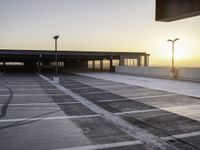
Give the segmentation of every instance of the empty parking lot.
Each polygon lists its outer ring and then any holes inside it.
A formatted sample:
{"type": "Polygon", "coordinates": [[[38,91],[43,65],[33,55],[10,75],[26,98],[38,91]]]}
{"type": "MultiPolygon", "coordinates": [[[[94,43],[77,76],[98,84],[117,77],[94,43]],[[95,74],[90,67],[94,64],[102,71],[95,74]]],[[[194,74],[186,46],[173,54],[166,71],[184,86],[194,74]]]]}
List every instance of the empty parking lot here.
{"type": "Polygon", "coordinates": [[[133,85],[125,83],[79,75],[66,73],[60,74],[60,84],[58,85],[51,82],[53,74],[43,74],[43,75],[16,73],[5,73],[0,76],[0,106],[1,110],[0,119],[0,149],[10,150],[11,149],[55,149],[78,150],[103,149],[108,150],[123,150],[174,149],[193,150],[200,149],[200,124],[199,111],[200,99],[180,94],[133,85]]]}

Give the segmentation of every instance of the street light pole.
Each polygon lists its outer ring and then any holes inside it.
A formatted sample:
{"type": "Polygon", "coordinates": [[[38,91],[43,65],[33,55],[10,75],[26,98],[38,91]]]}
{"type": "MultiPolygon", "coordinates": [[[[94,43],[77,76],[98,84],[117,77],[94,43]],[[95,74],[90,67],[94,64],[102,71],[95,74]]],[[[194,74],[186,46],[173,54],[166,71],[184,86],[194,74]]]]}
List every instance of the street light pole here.
{"type": "Polygon", "coordinates": [[[55,67],[55,76],[54,80],[57,84],[59,81],[59,80],[57,76],[58,76],[58,65],[57,52],[57,40],[59,37],[60,36],[56,35],[53,37],[55,40],[55,64],[56,62],[55,67]]]}
{"type": "Polygon", "coordinates": [[[174,64],[174,43],[180,39],[177,38],[173,40],[170,39],[167,41],[172,42],[172,71],[174,74],[175,69],[174,64]]]}

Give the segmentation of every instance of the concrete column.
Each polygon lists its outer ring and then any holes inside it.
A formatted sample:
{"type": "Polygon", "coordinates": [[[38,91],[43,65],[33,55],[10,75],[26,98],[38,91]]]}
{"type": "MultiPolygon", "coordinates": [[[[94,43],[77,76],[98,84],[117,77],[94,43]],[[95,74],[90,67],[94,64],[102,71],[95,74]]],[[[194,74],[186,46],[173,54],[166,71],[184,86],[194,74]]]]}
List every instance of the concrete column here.
{"type": "Polygon", "coordinates": [[[92,60],[92,69],[95,69],[95,60],[92,60]]]}
{"type": "Polygon", "coordinates": [[[110,72],[114,72],[113,62],[113,58],[111,56],[110,61],[110,72]]]}
{"type": "Polygon", "coordinates": [[[103,60],[100,60],[100,69],[103,70],[103,60]]]}
{"type": "Polygon", "coordinates": [[[88,67],[88,60],[85,60],[85,69],[89,68],[88,67]]]}
{"type": "Polygon", "coordinates": [[[112,57],[110,60],[110,68],[114,67],[113,66],[112,57]]]}
{"type": "Polygon", "coordinates": [[[148,66],[148,55],[145,55],[144,58],[144,65],[145,67],[148,66]]]}
{"type": "Polygon", "coordinates": [[[137,66],[141,66],[141,56],[138,56],[137,61],[137,66]]]}
{"type": "Polygon", "coordinates": [[[125,58],[120,58],[119,62],[119,66],[124,66],[124,62],[125,64],[124,59],[125,58]]]}
{"type": "Polygon", "coordinates": [[[39,59],[38,64],[38,72],[40,75],[41,71],[41,61],[39,59]]]}

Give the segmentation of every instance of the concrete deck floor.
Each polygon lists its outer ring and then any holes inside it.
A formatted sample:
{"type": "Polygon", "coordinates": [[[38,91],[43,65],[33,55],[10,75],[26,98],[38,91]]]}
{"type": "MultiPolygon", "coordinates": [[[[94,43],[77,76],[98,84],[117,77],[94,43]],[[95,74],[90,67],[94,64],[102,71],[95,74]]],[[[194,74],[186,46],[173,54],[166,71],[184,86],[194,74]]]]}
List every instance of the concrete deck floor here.
{"type": "Polygon", "coordinates": [[[180,93],[182,87],[186,91],[186,87],[190,87],[190,91],[199,91],[200,84],[182,82],[178,81],[183,86],[178,85],[177,81],[160,80],[155,83],[155,79],[144,78],[102,73],[104,74],[86,73],[81,75],[69,74],[60,74],[60,85],[54,85],[48,80],[53,78],[51,74],[45,74],[46,79],[34,74],[22,74],[24,73],[15,74],[5,73],[0,76],[0,149],[5,150],[13,150],[32,149],[36,150],[53,149],[78,150],[90,150],[94,149],[115,150],[137,150],[160,149],[175,149],[192,150],[200,149],[200,108],[200,100],[197,96],[186,93],[180,93]],[[180,90],[178,92],[173,90],[172,89],[180,90]],[[151,83],[152,79],[154,84],[151,83]]]}

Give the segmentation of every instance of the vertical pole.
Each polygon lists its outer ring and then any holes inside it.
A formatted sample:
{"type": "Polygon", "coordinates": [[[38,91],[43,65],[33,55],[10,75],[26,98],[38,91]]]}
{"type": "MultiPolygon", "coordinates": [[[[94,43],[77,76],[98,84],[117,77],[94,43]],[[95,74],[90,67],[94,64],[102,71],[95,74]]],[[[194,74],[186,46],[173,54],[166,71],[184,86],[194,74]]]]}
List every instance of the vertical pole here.
{"type": "Polygon", "coordinates": [[[172,72],[174,72],[174,40],[172,43],[172,72]]]}
{"type": "Polygon", "coordinates": [[[111,55],[110,60],[110,72],[111,72],[115,71],[113,69],[113,57],[111,55]]]}
{"type": "Polygon", "coordinates": [[[55,77],[57,77],[58,72],[58,68],[57,55],[57,39],[55,39],[55,64],[56,62],[55,71],[55,77]]]}

